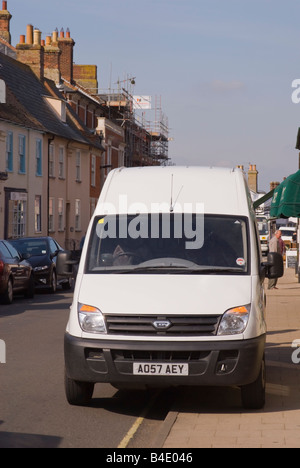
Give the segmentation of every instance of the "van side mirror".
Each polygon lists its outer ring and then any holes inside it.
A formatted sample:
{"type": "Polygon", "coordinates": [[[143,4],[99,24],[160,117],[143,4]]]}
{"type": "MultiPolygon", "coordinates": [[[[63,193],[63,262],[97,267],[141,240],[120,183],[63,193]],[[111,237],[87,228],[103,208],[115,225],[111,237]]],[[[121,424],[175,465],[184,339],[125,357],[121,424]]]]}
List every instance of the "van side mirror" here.
{"type": "Polygon", "coordinates": [[[57,275],[69,277],[72,276],[73,270],[73,266],[79,264],[78,260],[72,260],[72,252],[70,251],[59,251],[57,255],[56,266],[57,275]]]}
{"type": "Polygon", "coordinates": [[[284,268],[283,259],[281,255],[275,252],[270,252],[267,258],[267,262],[262,263],[262,266],[265,270],[266,277],[270,279],[281,278],[284,274],[284,268]]]}

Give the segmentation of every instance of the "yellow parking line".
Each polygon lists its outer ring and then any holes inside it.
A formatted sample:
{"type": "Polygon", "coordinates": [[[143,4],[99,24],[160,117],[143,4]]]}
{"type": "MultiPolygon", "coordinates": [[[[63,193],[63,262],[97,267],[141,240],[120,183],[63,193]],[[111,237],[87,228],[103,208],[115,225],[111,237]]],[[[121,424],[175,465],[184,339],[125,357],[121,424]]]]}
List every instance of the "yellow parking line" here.
{"type": "Polygon", "coordinates": [[[160,391],[158,391],[151,399],[149,403],[143,411],[141,416],[136,419],[136,420],[123,439],[120,443],[118,447],[119,448],[126,448],[128,445],[130,441],[134,436],[145,419],[146,416],[149,411],[154,403],[160,391]]]}

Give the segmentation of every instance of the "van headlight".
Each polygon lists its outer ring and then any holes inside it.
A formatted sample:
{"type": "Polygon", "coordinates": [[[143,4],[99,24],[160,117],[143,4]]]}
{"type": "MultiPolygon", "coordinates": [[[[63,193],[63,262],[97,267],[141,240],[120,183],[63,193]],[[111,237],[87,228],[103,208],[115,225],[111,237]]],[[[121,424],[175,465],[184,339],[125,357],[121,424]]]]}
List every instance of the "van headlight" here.
{"type": "Polygon", "coordinates": [[[218,336],[231,335],[240,334],[244,332],[247,326],[249,319],[251,305],[246,306],[238,307],[228,310],[223,316],[220,323],[218,330],[218,336]]]}
{"type": "Polygon", "coordinates": [[[78,312],[79,322],[81,327],[84,332],[93,333],[103,333],[101,334],[107,333],[104,317],[100,310],[97,308],[89,305],[78,303],[78,312]]]}

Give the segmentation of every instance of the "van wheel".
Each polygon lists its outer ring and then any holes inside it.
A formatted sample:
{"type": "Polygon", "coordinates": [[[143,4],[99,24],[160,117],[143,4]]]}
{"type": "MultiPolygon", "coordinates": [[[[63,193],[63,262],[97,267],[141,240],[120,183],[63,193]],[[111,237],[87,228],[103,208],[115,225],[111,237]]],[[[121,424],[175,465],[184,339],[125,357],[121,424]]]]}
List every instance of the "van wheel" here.
{"type": "Polygon", "coordinates": [[[94,389],[94,384],[87,382],[81,382],[70,379],[65,373],[65,391],[67,400],[69,404],[77,406],[85,406],[89,404],[92,398],[93,393],[94,389]]]}
{"type": "Polygon", "coordinates": [[[243,407],[246,409],[261,409],[265,406],[266,392],[266,372],[265,357],[263,359],[259,375],[256,381],[251,384],[241,387],[242,401],[243,407]]]}

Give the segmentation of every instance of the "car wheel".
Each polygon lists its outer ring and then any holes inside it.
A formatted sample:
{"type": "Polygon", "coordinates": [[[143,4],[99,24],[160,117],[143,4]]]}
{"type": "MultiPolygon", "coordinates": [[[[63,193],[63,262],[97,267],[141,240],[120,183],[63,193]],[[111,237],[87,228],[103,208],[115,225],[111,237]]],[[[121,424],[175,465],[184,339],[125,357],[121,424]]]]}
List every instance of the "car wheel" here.
{"type": "Polygon", "coordinates": [[[13,281],[11,277],[8,280],[7,287],[5,293],[2,294],[1,298],[1,302],[4,304],[11,304],[13,301],[13,281]]]}
{"type": "Polygon", "coordinates": [[[244,409],[251,409],[255,410],[261,409],[265,406],[266,386],[266,370],[265,359],[264,357],[261,367],[259,375],[255,382],[251,384],[241,387],[242,397],[242,401],[244,409]]]}
{"type": "Polygon", "coordinates": [[[53,269],[51,273],[50,285],[50,289],[52,293],[55,293],[57,290],[57,280],[56,271],[53,269]]]}
{"type": "Polygon", "coordinates": [[[65,391],[67,400],[69,404],[77,406],[85,406],[89,404],[92,398],[94,389],[94,384],[89,382],[81,382],[70,379],[65,373],[65,391]]]}

